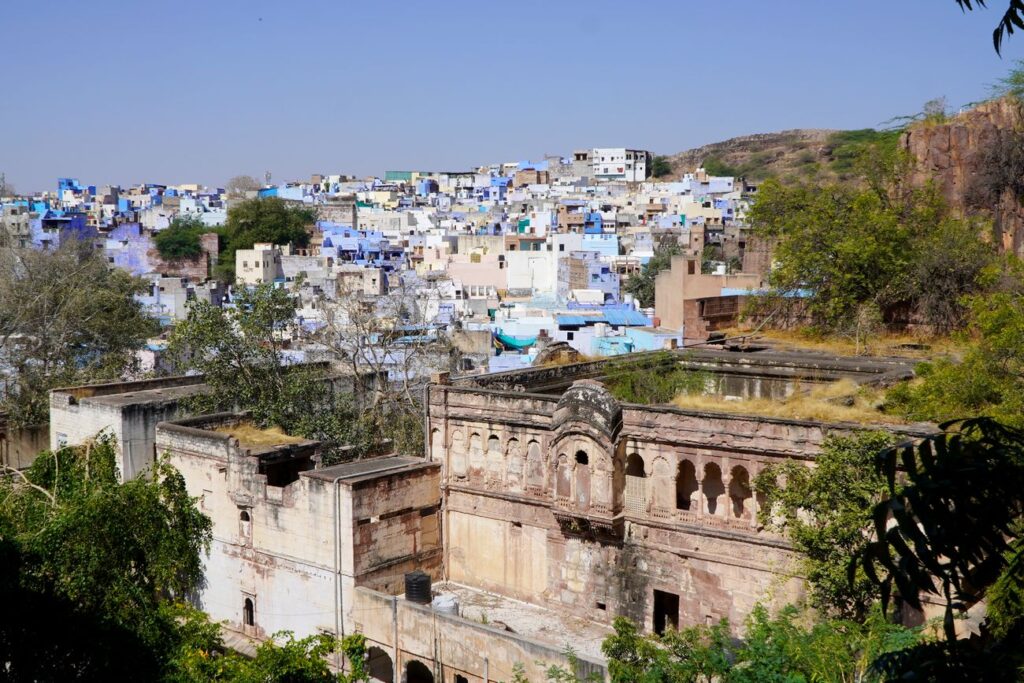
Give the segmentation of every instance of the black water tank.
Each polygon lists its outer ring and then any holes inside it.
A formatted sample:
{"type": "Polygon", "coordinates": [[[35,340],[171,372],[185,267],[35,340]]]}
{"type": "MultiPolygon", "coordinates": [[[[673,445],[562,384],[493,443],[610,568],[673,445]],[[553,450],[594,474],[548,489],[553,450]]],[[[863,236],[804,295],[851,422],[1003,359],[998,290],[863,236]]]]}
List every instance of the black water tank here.
{"type": "Polygon", "coordinates": [[[429,604],[431,601],[431,577],[419,569],[410,573],[405,574],[405,597],[407,601],[423,604],[429,604]]]}

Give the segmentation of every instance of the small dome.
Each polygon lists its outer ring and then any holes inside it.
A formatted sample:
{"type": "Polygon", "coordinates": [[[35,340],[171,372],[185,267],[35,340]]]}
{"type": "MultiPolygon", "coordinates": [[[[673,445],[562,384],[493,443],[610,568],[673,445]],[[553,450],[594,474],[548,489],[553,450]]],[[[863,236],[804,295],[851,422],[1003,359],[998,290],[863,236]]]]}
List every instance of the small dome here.
{"type": "Polygon", "coordinates": [[[604,385],[596,380],[585,379],[576,381],[565,391],[558,403],[553,416],[553,426],[555,430],[562,430],[574,424],[582,424],[592,427],[613,441],[621,427],[622,413],[620,404],[604,385]]]}

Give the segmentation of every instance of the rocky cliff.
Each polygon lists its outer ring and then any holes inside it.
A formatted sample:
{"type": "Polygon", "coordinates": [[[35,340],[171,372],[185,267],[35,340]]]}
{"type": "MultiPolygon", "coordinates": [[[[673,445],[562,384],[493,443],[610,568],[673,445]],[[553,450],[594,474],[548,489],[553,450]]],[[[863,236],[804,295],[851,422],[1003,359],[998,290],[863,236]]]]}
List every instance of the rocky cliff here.
{"type": "Polygon", "coordinates": [[[993,148],[1000,143],[1000,137],[1011,133],[1020,123],[1020,109],[1013,100],[1001,99],[985,103],[955,116],[942,123],[917,123],[902,134],[900,145],[911,154],[914,164],[910,179],[919,186],[930,180],[934,181],[950,205],[961,215],[970,213],[986,215],[993,218],[995,239],[1002,249],[1024,257],[1024,207],[1010,190],[986,192],[979,185],[984,184],[990,172],[986,165],[993,163],[993,148]]]}

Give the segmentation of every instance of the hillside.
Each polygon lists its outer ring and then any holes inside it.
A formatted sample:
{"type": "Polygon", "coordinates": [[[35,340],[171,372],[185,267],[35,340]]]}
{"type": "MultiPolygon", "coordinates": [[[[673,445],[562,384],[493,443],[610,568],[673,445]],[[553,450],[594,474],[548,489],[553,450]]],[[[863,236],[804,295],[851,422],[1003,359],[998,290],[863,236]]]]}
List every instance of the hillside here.
{"type": "Polygon", "coordinates": [[[880,140],[896,141],[899,133],[892,131],[877,131],[870,129],[847,131],[820,129],[796,129],[779,132],[742,136],[688,150],[669,156],[675,176],[702,166],[712,174],[742,176],[755,181],[773,177],[791,181],[796,180],[826,182],[846,180],[852,172],[854,160],[865,146],[880,140]]]}

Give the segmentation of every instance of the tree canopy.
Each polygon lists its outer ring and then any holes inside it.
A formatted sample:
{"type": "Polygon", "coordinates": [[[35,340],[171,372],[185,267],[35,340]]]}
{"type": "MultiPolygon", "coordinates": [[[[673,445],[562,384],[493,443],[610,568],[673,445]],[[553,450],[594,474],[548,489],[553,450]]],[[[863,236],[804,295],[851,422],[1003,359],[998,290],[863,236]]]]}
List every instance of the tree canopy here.
{"type": "Polygon", "coordinates": [[[47,422],[49,406],[48,391],[53,388],[89,381],[118,379],[136,370],[138,361],[136,353],[158,328],[134,296],[146,290],[146,283],[118,269],[110,269],[101,254],[85,243],[71,240],[54,250],[0,249],[0,353],[9,373],[6,393],[1,404],[12,424],[20,426],[47,422]]]}
{"type": "Polygon", "coordinates": [[[200,238],[202,234],[214,231],[203,223],[199,217],[195,216],[180,215],[173,220],[167,228],[155,233],[153,239],[154,245],[162,259],[169,261],[175,261],[183,259],[194,259],[203,253],[200,238]]]}
{"type": "Polygon", "coordinates": [[[959,328],[967,317],[961,297],[980,291],[982,274],[996,259],[994,248],[982,240],[982,226],[975,221],[953,217],[933,188],[909,189],[894,177],[891,184],[875,179],[875,186],[784,186],[773,180],[763,184],[751,214],[756,235],[774,241],[774,267],[768,277],[772,292],[759,303],[773,309],[804,305],[813,325],[822,332],[845,333],[854,328],[866,309],[875,309],[884,320],[913,314],[939,334],[959,328]]]}
{"type": "Polygon", "coordinates": [[[266,197],[245,200],[230,206],[224,228],[225,248],[221,255],[218,271],[223,279],[234,280],[234,252],[240,249],[250,249],[255,243],[270,243],[278,245],[292,244],[304,248],[309,242],[309,229],[316,220],[316,213],[314,208],[285,201],[276,197],[266,197]]]}

